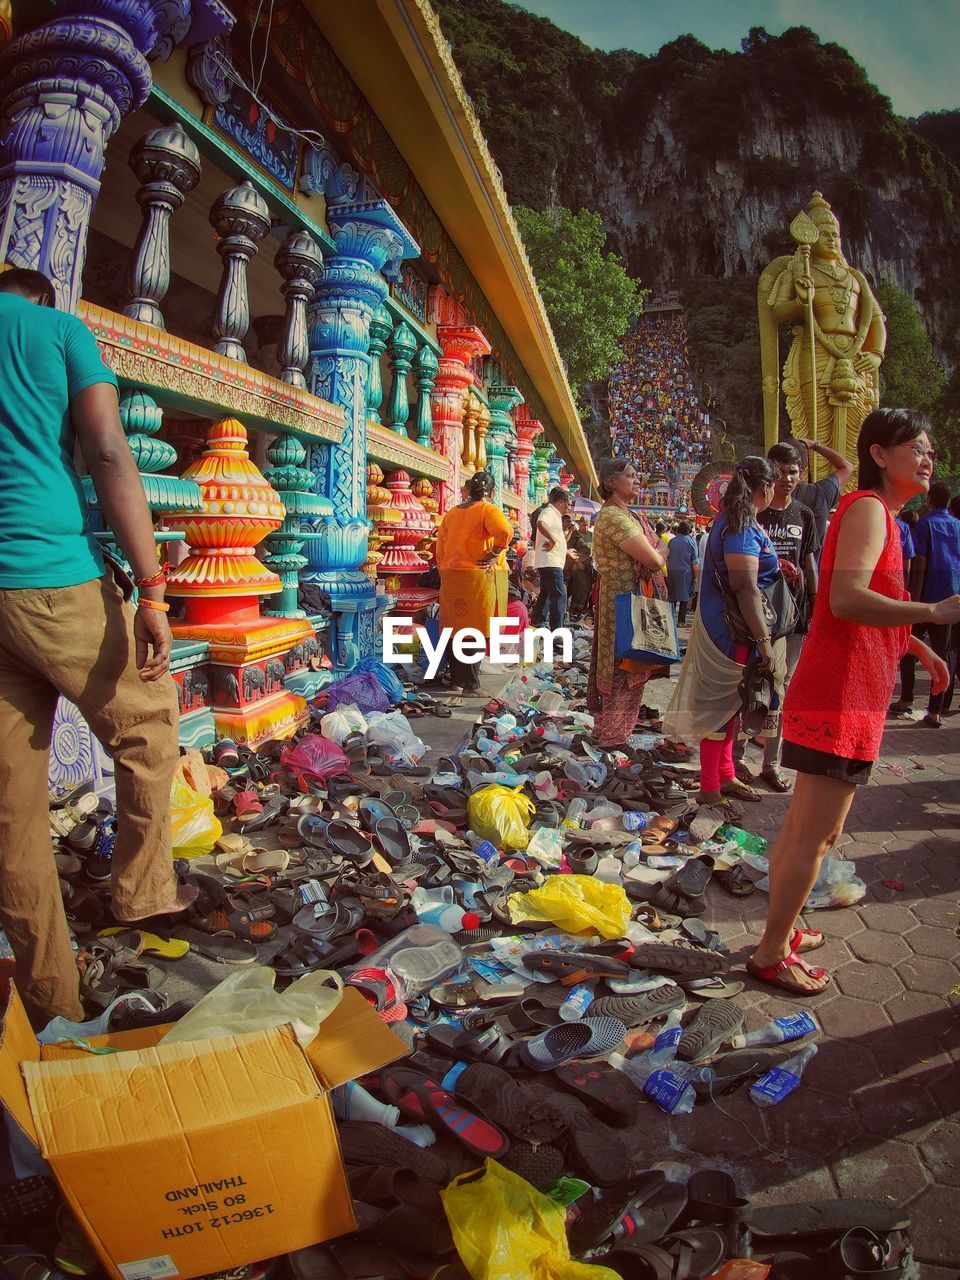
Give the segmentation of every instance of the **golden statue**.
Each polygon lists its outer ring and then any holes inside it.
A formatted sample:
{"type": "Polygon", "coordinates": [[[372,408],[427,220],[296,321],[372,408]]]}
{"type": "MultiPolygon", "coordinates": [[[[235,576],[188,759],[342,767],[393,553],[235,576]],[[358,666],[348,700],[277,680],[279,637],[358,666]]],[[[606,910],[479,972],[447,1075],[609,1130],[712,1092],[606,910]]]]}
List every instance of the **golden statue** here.
{"type": "MultiPolygon", "coordinates": [[[[795,218],[789,230],[798,247],[794,254],[776,258],[759,277],[758,296],[765,445],[768,449],[779,437],[779,325],[794,322],[792,344],[783,367],[782,385],[793,437],[813,439],[854,460],[859,429],[867,415],[879,405],[879,370],[886,344],[885,318],[864,274],[848,265],[842,254],[839,223],[820,192],[814,192],[806,210],[795,218]]],[[[816,455],[810,455],[817,479],[824,462],[816,455]]]]}

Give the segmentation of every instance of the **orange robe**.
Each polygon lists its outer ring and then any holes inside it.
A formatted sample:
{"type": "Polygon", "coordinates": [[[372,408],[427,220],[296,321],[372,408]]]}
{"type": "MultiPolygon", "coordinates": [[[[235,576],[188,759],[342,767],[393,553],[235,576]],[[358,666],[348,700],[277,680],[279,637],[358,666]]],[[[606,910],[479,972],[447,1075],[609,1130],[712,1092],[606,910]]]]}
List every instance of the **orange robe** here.
{"type": "Polygon", "coordinates": [[[468,507],[456,507],[447,512],[440,524],[436,548],[436,562],[441,575],[439,603],[439,619],[441,627],[451,627],[455,632],[472,627],[488,638],[491,616],[505,616],[508,582],[505,553],[513,534],[512,525],[498,506],[481,500],[468,507]],[[478,561],[495,549],[501,554],[489,568],[478,567],[478,561]]]}

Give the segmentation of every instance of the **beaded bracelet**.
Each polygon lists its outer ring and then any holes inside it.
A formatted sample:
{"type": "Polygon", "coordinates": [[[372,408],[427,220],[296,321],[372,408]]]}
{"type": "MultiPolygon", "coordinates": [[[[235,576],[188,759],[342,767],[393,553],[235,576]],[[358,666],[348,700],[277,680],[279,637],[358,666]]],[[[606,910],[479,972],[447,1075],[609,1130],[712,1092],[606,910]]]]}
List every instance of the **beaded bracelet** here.
{"type": "Polygon", "coordinates": [[[163,612],[169,612],[170,608],[169,603],[151,600],[141,596],[138,600],[138,607],[163,612]]]}

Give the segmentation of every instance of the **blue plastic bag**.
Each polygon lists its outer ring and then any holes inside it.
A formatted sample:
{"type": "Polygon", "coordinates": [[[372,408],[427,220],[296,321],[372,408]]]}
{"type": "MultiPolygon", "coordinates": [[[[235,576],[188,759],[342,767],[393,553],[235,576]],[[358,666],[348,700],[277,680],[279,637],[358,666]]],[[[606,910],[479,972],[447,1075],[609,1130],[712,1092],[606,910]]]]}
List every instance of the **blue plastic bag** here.
{"type": "Polygon", "coordinates": [[[382,662],[372,657],[367,657],[359,661],[353,671],[373,674],[393,705],[405,700],[405,691],[399,678],[391,668],[382,662]]]}

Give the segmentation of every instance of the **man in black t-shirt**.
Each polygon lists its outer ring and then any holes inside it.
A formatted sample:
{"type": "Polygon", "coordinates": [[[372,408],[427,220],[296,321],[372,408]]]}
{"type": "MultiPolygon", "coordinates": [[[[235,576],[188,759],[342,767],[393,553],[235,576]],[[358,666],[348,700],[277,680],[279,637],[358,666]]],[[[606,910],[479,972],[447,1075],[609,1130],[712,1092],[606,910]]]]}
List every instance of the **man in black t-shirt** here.
{"type": "MultiPolygon", "coordinates": [[[[784,685],[784,694],[798,662],[804,636],[807,632],[818,585],[817,561],[821,547],[813,511],[794,497],[800,477],[799,459],[792,443],[782,442],[770,448],[767,457],[780,470],[772,501],[757,517],[777,552],[782,574],[790,586],[797,609],[798,621],[794,633],[785,638],[786,675],[784,685]]],[[[759,775],[773,791],[786,791],[790,786],[779,768],[782,722],[775,736],[764,739],[763,764],[759,775]]],[[[753,779],[750,771],[742,761],[744,744],[741,740],[734,752],[738,778],[745,782],[753,779]]]]}
{"type": "Polygon", "coordinates": [[[812,510],[815,518],[818,538],[821,548],[824,541],[829,514],[837,504],[843,489],[853,475],[853,466],[845,457],[831,448],[808,438],[793,438],[783,443],[789,445],[797,455],[801,477],[809,477],[808,452],[814,452],[825,459],[834,469],[834,473],[814,482],[803,480],[796,486],[793,497],[812,510]]]}

